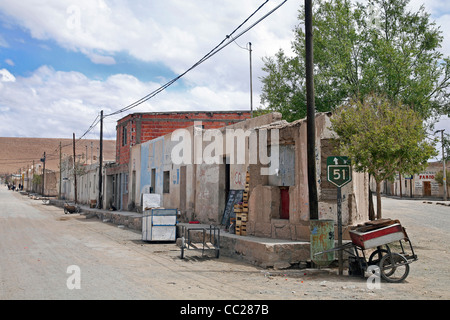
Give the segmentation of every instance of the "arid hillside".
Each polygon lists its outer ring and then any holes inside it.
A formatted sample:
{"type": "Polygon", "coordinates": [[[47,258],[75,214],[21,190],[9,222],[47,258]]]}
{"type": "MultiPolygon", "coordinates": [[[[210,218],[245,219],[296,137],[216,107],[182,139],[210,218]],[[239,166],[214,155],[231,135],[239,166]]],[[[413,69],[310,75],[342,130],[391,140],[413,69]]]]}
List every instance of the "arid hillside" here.
{"type": "MultiPolygon", "coordinates": [[[[46,154],[46,169],[57,171],[59,170],[60,152],[60,142],[62,146],[62,158],[73,155],[73,139],[67,139],[28,138],[8,138],[0,137],[0,174],[6,174],[19,173],[19,169],[25,169],[33,165],[33,160],[36,165],[40,163],[40,159],[44,157],[44,151],[46,154]]],[[[76,140],[76,154],[81,162],[85,162],[89,164],[98,162],[99,156],[99,140],[76,140]]],[[[115,140],[103,140],[103,157],[104,161],[115,161],[115,140]]]]}

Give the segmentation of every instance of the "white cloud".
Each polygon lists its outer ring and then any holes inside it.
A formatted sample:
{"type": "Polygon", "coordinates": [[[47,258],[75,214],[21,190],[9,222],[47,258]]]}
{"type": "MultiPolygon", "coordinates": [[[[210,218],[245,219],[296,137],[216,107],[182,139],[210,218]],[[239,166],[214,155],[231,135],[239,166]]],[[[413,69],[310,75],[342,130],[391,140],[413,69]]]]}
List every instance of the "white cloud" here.
{"type": "MultiPolygon", "coordinates": [[[[257,8],[262,4],[263,0],[192,1],[178,0],[153,1],[143,0],[128,1],[124,0],[46,0],[1,0],[0,11],[10,25],[15,24],[26,30],[36,39],[50,40],[69,50],[84,53],[93,63],[108,65],[116,64],[116,53],[127,53],[138,60],[164,64],[176,74],[184,72],[213,48],[257,8]]],[[[27,130],[18,134],[39,137],[71,137],[72,133],[83,134],[102,108],[107,114],[126,106],[158,88],[160,84],[139,81],[136,77],[124,74],[114,75],[103,81],[93,80],[78,72],[60,72],[49,67],[44,66],[25,77],[15,77],[6,69],[0,70],[0,136],[17,135],[15,122],[20,121],[27,130]]],[[[249,110],[249,53],[233,43],[182,78],[188,89],[182,90],[175,85],[139,107],[133,108],[131,112],[206,110],[249,110]]],[[[253,71],[254,109],[258,106],[261,87],[260,78],[264,75],[262,57],[273,56],[281,47],[289,54],[300,5],[300,1],[288,1],[281,8],[235,42],[244,48],[251,41],[253,52],[253,71]]],[[[444,50],[450,52],[450,47],[447,33],[449,17],[440,14],[437,22],[442,24],[444,35],[444,50]]],[[[115,136],[115,121],[126,114],[106,118],[105,132],[115,136]]],[[[242,28],[244,29],[283,0],[268,2],[261,12],[242,28]]],[[[425,2],[426,9],[436,11],[445,8],[443,0],[425,2]]],[[[7,47],[8,43],[0,34],[0,47],[7,47]]],[[[420,0],[412,0],[411,7],[417,6],[420,0]]]]}
{"type": "Polygon", "coordinates": [[[116,64],[116,62],[114,58],[110,56],[107,56],[94,53],[90,52],[88,52],[87,55],[94,64],[112,65],[116,64]]]}
{"type": "Polygon", "coordinates": [[[15,82],[16,80],[16,79],[9,71],[5,69],[1,69],[0,72],[0,82],[15,82]]]}
{"type": "MultiPolygon", "coordinates": [[[[57,71],[44,65],[28,77],[16,77],[14,82],[0,82],[0,124],[0,136],[16,136],[70,138],[74,132],[78,136],[84,133],[102,109],[106,116],[124,107],[160,87],[159,83],[143,82],[130,75],[118,74],[110,77],[103,81],[92,80],[77,72],[65,72],[57,71]],[[15,130],[20,127],[20,131],[15,130]]],[[[214,91],[207,87],[196,88],[186,91],[179,91],[170,89],[161,93],[154,98],[140,105],[128,112],[182,111],[187,110],[228,110],[249,109],[248,92],[220,90],[214,91]]],[[[128,113],[124,113],[107,118],[105,131],[109,138],[115,138],[115,128],[117,120],[123,117],[128,113]]],[[[13,76],[4,68],[0,73],[3,80],[13,76]]],[[[99,131],[97,127],[93,132],[93,138],[98,137],[99,131]]]]}
{"type": "MultiPolygon", "coordinates": [[[[1,0],[0,11],[13,18],[16,23],[28,30],[32,36],[38,39],[51,39],[67,49],[83,52],[96,63],[113,63],[112,54],[120,52],[125,52],[142,61],[161,62],[169,66],[177,74],[183,72],[222,40],[258,7],[264,2],[259,0],[247,1],[236,0],[218,1],[186,1],[178,0],[156,1],[104,1],[80,0],[75,2],[71,0],[49,0],[44,2],[35,0],[16,1],[12,0],[1,0]]],[[[292,37],[292,30],[296,22],[299,5],[298,1],[288,1],[284,6],[238,41],[242,44],[251,41],[260,55],[272,55],[282,46],[289,50],[292,37]]],[[[226,65],[246,54],[235,48],[227,49],[227,54],[222,54],[220,60],[215,57],[216,65],[226,65]]],[[[270,1],[258,15],[248,22],[253,22],[282,1],[270,1]]],[[[255,59],[255,64],[260,64],[259,59],[255,59]]],[[[209,69],[205,74],[212,74],[209,69]]]]}
{"type": "MultiPolygon", "coordinates": [[[[262,4],[263,0],[192,1],[176,0],[159,1],[53,0],[42,1],[34,0],[1,0],[0,7],[4,23],[24,28],[36,39],[53,41],[65,49],[83,53],[94,63],[109,65],[116,63],[115,54],[126,53],[138,60],[163,64],[176,74],[184,72],[218,44],[262,4]]],[[[158,88],[161,84],[142,82],[133,76],[124,74],[114,75],[103,81],[93,80],[78,72],[60,72],[49,67],[44,66],[25,77],[17,77],[16,82],[0,82],[0,105],[3,111],[0,115],[0,136],[71,137],[72,133],[83,134],[101,110],[107,114],[122,108],[139,99],[158,88]],[[17,132],[17,121],[25,131],[17,132]]],[[[200,66],[187,74],[183,79],[188,89],[181,89],[177,84],[129,112],[206,110],[249,110],[249,53],[233,43],[200,66]]],[[[262,75],[262,56],[273,55],[282,47],[289,52],[299,5],[298,1],[288,1],[284,6],[235,42],[244,47],[251,40],[253,47],[254,107],[259,104],[259,79],[262,75]]],[[[120,114],[106,119],[105,132],[114,137],[116,120],[127,114],[120,114]]],[[[243,26],[242,30],[282,1],[269,1],[260,13],[243,26]]],[[[2,80],[11,79],[9,73],[2,72],[2,80]]],[[[8,44],[0,36],[0,46],[8,44]]]]}
{"type": "Polygon", "coordinates": [[[450,30],[450,12],[449,14],[445,14],[436,19],[436,24],[441,27],[441,30],[444,36],[444,38],[442,44],[441,52],[443,52],[445,57],[449,57],[450,55],[450,35],[447,30],[450,30]]]}

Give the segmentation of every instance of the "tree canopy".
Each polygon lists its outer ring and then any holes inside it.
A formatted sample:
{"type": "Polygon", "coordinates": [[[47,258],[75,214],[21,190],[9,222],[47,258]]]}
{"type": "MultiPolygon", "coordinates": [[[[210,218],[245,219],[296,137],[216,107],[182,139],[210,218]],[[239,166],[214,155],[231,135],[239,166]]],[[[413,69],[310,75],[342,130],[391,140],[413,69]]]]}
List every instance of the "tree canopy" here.
{"type": "MultiPolygon", "coordinates": [[[[359,4],[349,0],[318,0],[314,2],[313,15],[315,98],[316,110],[320,112],[333,110],[344,102],[355,97],[363,98],[368,95],[374,93],[385,95],[392,101],[398,101],[414,110],[424,119],[436,114],[445,114],[450,112],[450,94],[447,89],[450,85],[450,58],[446,57],[439,51],[443,38],[442,32],[422,7],[416,12],[409,11],[407,7],[409,0],[369,0],[359,4]]],[[[263,86],[261,104],[270,110],[281,112],[286,120],[290,121],[306,117],[305,57],[304,10],[303,4],[299,11],[299,23],[294,32],[294,39],[292,43],[293,56],[288,56],[281,48],[275,57],[265,57],[263,70],[268,74],[262,78],[263,86]]]]}
{"type": "Polygon", "coordinates": [[[425,168],[429,159],[437,154],[435,147],[435,141],[428,141],[426,129],[420,116],[412,109],[398,102],[392,102],[387,96],[373,95],[366,96],[363,100],[356,98],[338,108],[331,119],[332,128],[336,135],[336,139],[339,143],[339,151],[343,154],[349,156],[352,162],[353,169],[358,172],[368,172],[375,180],[377,184],[377,218],[381,219],[381,208],[380,185],[383,180],[393,180],[396,174],[417,174],[425,168]]]}

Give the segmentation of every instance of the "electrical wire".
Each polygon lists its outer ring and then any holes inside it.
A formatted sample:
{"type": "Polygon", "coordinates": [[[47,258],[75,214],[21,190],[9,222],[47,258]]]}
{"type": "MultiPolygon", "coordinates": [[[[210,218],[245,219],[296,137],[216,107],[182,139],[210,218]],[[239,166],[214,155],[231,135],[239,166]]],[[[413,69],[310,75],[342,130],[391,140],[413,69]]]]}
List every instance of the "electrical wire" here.
{"type": "MultiPolygon", "coordinates": [[[[109,114],[103,116],[103,119],[125,112],[134,108],[147,101],[166,89],[184,76],[189,72],[203,63],[222,50],[231,43],[237,39],[250,30],[270,15],[281,7],[288,0],[284,0],[284,1],[245,30],[239,34],[235,37],[232,36],[245,24],[258,12],[270,1],[267,0],[262,4],[248,17],[236,28],[228,35],[216,46],[191,67],[181,74],[147,95],[142,98],[123,108],[109,114]],[[229,41],[225,43],[228,39],[229,41]]],[[[78,140],[78,141],[85,137],[89,132],[97,126],[101,119],[99,119],[100,115],[98,115],[89,128],[85,132],[78,140]]]]}
{"type": "MultiPolygon", "coordinates": [[[[144,103],[163,91],[194,69],[221,51],[236,40],[249,31],[272,14],[288,1],[285,0],[251,25],[234,37],[232,36],[270,1],[267,0],[262,4],[247,18],[218,44],[210,51],[192,66],[184,72],[160,87],[147,95],[125,107],[109,114],[103,116],[103,119],[128,111],[144,103]]],[[[77,140],[78,141],[82,140],[85,136],[97,126],[102,119],[99,113],[95,119],[89,127],[77,140]]],[[[47,155],[47,160],[53,159],[58,151],[59,147],[47,155]]],[[[68,143],[60,147],[62,148],[70,146],[74,143],[68,143]]],[[[27,161],[35,160],[39,161],[41,159],[31,159],[27,161]]],[[[18,163],[26,163],[24,162],[15,162],[18,163]]]]}
{"type": "Polygon", "coordinates": [[[266,0],[261,6],[252,13],[249,17],[228,35],[213,49],[196,63],[184,72],[159,88],[150,93],[142,98],[127,106],[121,109],[103,116],[107,117],[119,114],[132,109],[147,101],[166,89],[185,75],[192,70],[215,55],[244,34],[246,33],[258,24],[269,16],[287,2],[287,0],[285,0],[280,4],[270,11],[265,15],[254,23],[249,27],[235,37],[232,36],[250,19],[267,4],[269,0],[266,0]],[[227,42],[225,41],[230,40],[227,42]]]}

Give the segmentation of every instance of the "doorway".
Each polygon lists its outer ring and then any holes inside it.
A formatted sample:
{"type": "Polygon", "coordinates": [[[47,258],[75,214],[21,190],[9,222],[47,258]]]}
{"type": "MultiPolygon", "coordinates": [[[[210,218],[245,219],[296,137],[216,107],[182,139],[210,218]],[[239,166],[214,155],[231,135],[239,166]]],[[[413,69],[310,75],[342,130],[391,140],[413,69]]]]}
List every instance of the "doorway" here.
{"type": "Polygon", "coordinates": [[[186,176],[187,172],[186,170],[186,166],[181,166],[180,169],[180,210],[184,215],[186,211],[186,190],[186,176]]]}
{"type": "Polygon", "coordinates": [[[431,196],[431,182],[429,181],[423,181],[423,195],[426,196],[431,196]]]}
{"type": "Polygon", "coordinates": [[[230,177],[231,169],[229,161],[229,157],[224,157],[223,160],[223,162],[225,166],[225,196],[224,203],[226,203],[228,198],[231,186],[231,182],[230,177]]]}
{"type": "Polygon", "coordinates": [[[289,220],[289,188],[287,187],[280,187],[280,196],[281,202],[280,207],[281,205],[280,212],[280,219],[284,219],[289,220]]]}
{"type": "Polygon", "coordinates": [[[132,189],[130,203],[133,209],[136,207],[136,199],[135,201],[136,195],[136,171],[133,171],[132,174],[132,189]]]}

